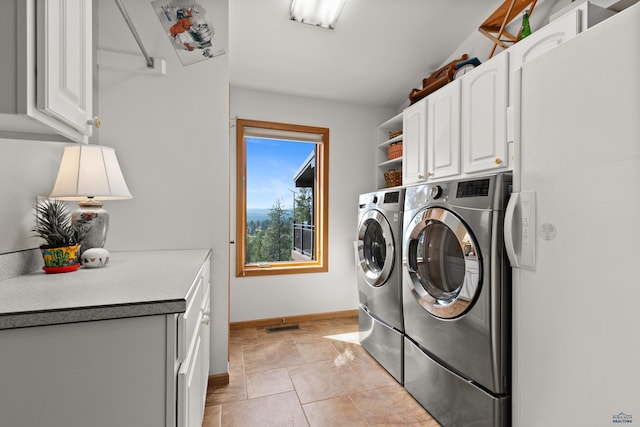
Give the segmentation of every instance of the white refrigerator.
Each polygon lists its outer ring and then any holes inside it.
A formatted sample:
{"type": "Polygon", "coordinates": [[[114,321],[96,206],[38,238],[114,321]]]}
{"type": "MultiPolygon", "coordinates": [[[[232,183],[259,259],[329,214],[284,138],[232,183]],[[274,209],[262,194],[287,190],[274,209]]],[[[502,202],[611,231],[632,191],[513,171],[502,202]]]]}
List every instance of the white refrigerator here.
{"type": "Polygon", "coordinates": [[[515,139],[514,191],[505,215],[505,240],[513,270],[513,381],[512,406],[514,427],[580,426],[589,427],[640,425],[640,2],[526,64],[515,75],[520,79],[520,124],[515,139]]]}

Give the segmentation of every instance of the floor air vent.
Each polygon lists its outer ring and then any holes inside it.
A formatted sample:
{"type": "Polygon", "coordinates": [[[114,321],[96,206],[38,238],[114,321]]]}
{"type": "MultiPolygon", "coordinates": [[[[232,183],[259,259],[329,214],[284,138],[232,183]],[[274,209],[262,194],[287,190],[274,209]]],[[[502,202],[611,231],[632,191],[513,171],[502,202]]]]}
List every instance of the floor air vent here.
{"type": "Polygon", "coordinates": [[[300,329],[298,324],[292,324],[290,325],[282,325],[270,327],[266,328],[267,333],[278,332],[290,330],[296,330],[300,329]]]}

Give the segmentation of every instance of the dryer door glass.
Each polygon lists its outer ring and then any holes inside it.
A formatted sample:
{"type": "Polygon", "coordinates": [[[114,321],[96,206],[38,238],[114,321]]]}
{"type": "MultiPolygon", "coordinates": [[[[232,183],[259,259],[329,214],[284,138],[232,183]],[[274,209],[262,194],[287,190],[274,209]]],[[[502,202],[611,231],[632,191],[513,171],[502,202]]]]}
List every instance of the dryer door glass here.
{"type": "Polygon", "coordinates": [[[433,315],[443,318],[452,318],[461,315],[470,307],[479,286],[479,265],[476,245],[465,225],[452,213],[442,208],[429,208],[417,215],[410,225],[407,254],[407,265],[412,293],[423,307],[433,315]]]}
{"type": "Polygon", "coordinates": [[[366,282],[372,286],[380,286],[384,284],[388,278],[393,268],[394,250],[394,244],[390,226],[384,215],[377,211],[372,210],[363,215],[360,222],[358,234],[358,264],[360,268],[359,274],[362,274],[366,282]]]}
{"type": "Polygon", "coordinates": [[[428,292],[439,300],[444,301],[453,300],[460,291],[464,280],[464,257],[457,238],[447,226],[437,221],[432,221],[420,232],[417,242],[417,257],[420,261],[416,273],[419,282],[428,292]]]}
{"type": "Polygon", "coordinates": [[[386,256],[386,242],[379,223],[371,221],[368,225],[365,233],[363,242],[364,252],[364,259],[369,269],[373,271],[379,272],[383,269],[386,256]]]}

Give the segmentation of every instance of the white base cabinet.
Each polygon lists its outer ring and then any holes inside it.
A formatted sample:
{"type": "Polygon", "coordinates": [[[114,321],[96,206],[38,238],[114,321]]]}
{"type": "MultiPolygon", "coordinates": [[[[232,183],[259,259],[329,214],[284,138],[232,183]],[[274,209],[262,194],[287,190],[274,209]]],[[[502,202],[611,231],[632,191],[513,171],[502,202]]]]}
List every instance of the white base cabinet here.
{"type": "Polygon", "coordinates": [[[175,331],[174,316],[154,316],[6,330],[0,331],[0,371],[3,375],[0,390],[0,424],[15,427],[47,426],[52,427],[164,426],[175,425],[168,419],[166,390],[172,389],[174,380],[167,369],[173,358],[166,350],[171,347],[175,331]]]}
{"type": "MultiPolygon", "coordinates": [[[[176,313],[0,330],[0,424],[13,427],[87,427],[142,426],[165,427],[198,427],[202,425],[209,367],[209,339],[210,258],[207,256],[186,296],[187,310],[183,313],[176,313]]],[[[100,311],[109,310],[109,306],[95,308],[100,311]]]]}
{"type": "Polygon", "coordinates": [[[0,44],[5,58],[0,64],[0,73],[3,87],[0,91],[0,136],[38,138],[45,137],[52,140],[87,142],[94,123],[92,116],[93,67],[92,56],[92,1],[82,0],[12,0],[3,5],[3,12],[0,16],[0,44]]]}
{"type": "Polygon", "coordinates": [[[187,311],[178,317],[178,357],[176,361],[178,366],[177,379],[177,427],[199,427],[202,423],[208,378],[209,360],[210,308],[210,274],[209,263],[206,261],[189,293],[187,300],[187,311]]]}

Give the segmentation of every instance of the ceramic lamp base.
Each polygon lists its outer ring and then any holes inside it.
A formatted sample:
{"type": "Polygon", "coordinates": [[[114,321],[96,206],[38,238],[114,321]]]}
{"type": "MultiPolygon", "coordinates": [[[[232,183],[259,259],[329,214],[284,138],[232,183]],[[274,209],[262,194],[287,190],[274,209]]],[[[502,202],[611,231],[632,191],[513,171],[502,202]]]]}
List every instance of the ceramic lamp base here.
{"type": "Polygon", "coordinates": [[[102,204],[93,200],[79,203],[78,209],[74,210],[71,215],[72,224],[84,223],[90,228],[81,242],[81,255],[86,250],[92,248],[100,248],[104,247],[106,241],[109,224],[109,213],[104,209],[102,204]]]}

